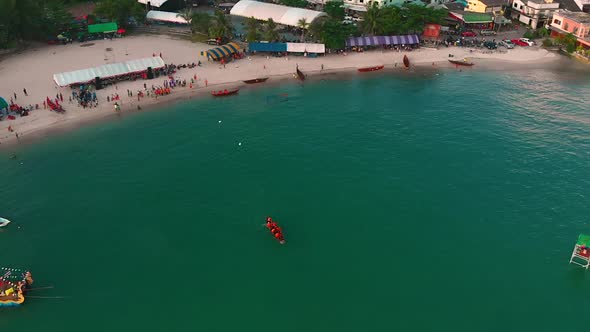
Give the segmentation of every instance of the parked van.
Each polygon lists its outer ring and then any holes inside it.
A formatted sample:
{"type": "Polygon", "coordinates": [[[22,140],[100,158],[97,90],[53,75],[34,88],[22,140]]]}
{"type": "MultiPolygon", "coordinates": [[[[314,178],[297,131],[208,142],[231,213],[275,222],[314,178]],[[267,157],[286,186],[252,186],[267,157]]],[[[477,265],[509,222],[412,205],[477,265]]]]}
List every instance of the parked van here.
{"type": "Polygon", "coordinates": [[[496,35],[496,32],[492,30],[481,30],[479,35],[486,36],[496,35]]]}

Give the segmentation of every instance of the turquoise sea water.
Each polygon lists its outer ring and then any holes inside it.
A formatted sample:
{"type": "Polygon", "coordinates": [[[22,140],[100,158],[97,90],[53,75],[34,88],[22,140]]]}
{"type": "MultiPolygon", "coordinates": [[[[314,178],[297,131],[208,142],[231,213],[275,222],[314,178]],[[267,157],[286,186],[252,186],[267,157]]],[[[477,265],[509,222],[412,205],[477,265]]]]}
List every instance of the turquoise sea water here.
{"type": "Polygon", "coordinates": [[[578,73],[449,71],[436,74],[394,76],[387,74],[306,83],[303,88],[293,82],[267,88],[242,90],[238,97],[192,101],[83,128],[19,149],[17,161],[9,159],[10,150],[0,152],[2,176],[0,214],[14,222],[0,234],[0,265],[31,268],[38,287],[54,285],[55,289],[35,291],[36,296],[66,296],[62,299],[28,299],[24,307],[0,311],[0,329],[24,331],[569,331],[586,329],[590,295],[590,272],[567,264],[578,233],[590,233],[590,147],[589,76],[578,73]],[[262,225],[266,215],[273,215],[284,229],[288,244],[280,246],[262,225]]]}

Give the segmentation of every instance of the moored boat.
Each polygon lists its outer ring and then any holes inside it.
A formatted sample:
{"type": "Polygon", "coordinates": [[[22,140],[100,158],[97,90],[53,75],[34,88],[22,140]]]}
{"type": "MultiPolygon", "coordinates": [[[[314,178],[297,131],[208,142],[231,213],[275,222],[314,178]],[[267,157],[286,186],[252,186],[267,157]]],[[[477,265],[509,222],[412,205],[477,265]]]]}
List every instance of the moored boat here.
{"type": "Polygon", "coordinates": [[[223,96],[227,96],[237,94],[239,90],[238,88],[237,88],[229,90],[228,89],[213,91],[212,90],[211,94],[216,97],[223,96]]]}
{"type": "Polygon", "coordinates": [[[26,270],[10,268],[0,268],[0,307],[13,307],[22,305],[25,300],[25,291],[33,284],[33,280],[31,272],[26,270]]]}
{"type": "Polygon", "coordinates": [[[380,65],[380,66],[367,67],[359,68],[358,69],[359,72],[369,72],[381,70],[384,68],[384,65],[380,65]]]}
{"type": "Polygon", "coordinates": [[[451,60],[449,59],[448,61],[453,64],[457,65],[458,66],[472,66],[475,64],[471,62],[468,62],[465,58],[463,61],[455,60],[451,60]]]}
{"type": "Polygon", "coordinates": [[[259,78],[247,80],[242,81],[247,84],[252,84],[266,82],[264,81],[268,80],[268,77],[263,77],[265,78],[259,78]]]}
{"type": "Polygon", "coordinates": [[[304,81],[306,78],[304,74],[299,70],[298,65],[296,68],[296,73],[297,79],[301,80],[299,81],[304,81]]]}
{"type": "Polygon", "coordinates": [[[3,218],[0,217],[0,227],[4,227],[8,225],[11,221],[7,219],[3,218]]]}
{"type": "Polygon", "coordinates": [[[407,68],[411,67],[410,66],[410,61],[408,57],[406,56],[408,55],[404,55],[403,62],[404,66],[407,68]]]}

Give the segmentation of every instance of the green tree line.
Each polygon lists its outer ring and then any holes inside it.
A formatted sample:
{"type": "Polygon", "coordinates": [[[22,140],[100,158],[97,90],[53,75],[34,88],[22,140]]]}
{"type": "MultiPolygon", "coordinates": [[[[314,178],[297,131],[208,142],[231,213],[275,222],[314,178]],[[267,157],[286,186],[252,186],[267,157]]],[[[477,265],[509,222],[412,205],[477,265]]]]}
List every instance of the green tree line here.
{"type": "MultiPolygon", "coordinates": [[[[45,40],[49,37],[54,37],[61,32],[68,29],[74,18],[68,11],[69,6],[86,1],[76,0],[0,0],[0,48],[8,48],[14,46],[18,40],[45,40]]],[[[102,0],[97,3],[95,12],[98,17],[118,22],[122,26],[127,26],[129,16],[134,16],[141,21],[145,16],[145,9],[135,0],[102,0]]]]}

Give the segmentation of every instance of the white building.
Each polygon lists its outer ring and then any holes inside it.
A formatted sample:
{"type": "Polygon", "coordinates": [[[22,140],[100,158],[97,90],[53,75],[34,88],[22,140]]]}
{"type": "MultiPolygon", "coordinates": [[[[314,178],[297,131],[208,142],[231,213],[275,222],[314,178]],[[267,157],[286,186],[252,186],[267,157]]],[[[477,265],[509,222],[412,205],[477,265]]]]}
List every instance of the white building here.
{"type": "Polygon", "coordinates": [[[546,25],[550,22],[554,12],[558,11],[560,4],[552,0],[514,0],[511,6],[512,10],[512,18],[517,19],[521,22],[535,29],[546,25]]]}

